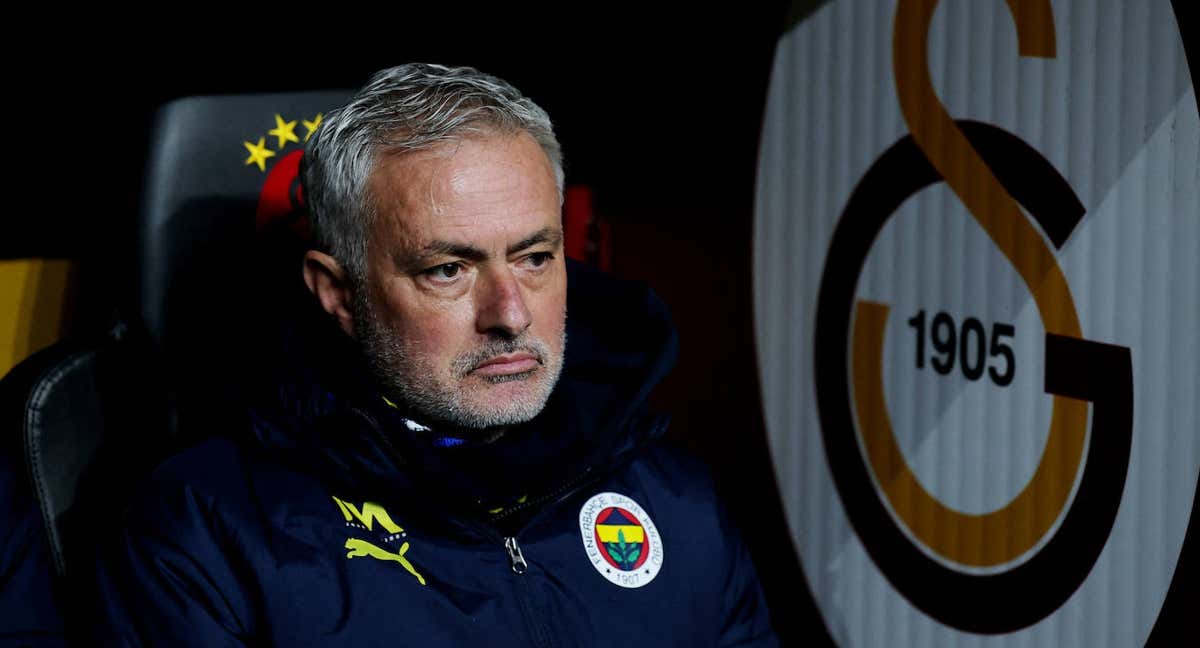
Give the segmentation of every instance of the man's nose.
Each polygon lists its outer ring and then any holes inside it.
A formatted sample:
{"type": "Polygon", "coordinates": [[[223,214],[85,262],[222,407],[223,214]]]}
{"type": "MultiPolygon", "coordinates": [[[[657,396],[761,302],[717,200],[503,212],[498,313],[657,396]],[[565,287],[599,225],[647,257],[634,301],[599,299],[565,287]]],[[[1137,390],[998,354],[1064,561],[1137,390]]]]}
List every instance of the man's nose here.
{"type": "Polygon", "coordinates": [[[477,330],[481,333],[497,333],[509,337],[516,337],[529,327],[532,320],[520,285],[509,268],[492,273],[487,273],[482,281],[476,282],[477,330]]]}

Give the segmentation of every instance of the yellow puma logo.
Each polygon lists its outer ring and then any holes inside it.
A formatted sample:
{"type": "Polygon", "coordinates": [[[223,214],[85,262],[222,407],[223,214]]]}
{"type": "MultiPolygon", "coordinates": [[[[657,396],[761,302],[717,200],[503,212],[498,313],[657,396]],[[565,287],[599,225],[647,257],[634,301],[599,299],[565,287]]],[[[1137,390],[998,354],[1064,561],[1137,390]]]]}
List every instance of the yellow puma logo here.
{"type": "Polygon", "coordinates": [[[413,566],[404,556],[410,547],[408,542],[403,543],[397,553],[391,553],[367,541],[356,538],[349,538],[344,545],[348,551],[347,558],[369,556],[380,560],[397,562],[406,570],[415,577],[422,586],[426,585],[425,579],[417,572],[413,566]]]}

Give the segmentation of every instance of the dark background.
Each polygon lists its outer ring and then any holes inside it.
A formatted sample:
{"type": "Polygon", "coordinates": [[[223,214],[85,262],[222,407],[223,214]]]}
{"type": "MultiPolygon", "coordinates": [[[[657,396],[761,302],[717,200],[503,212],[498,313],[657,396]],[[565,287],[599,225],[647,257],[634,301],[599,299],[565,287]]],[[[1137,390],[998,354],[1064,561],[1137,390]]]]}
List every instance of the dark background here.
{"type": "Polygon", "coordinates": [[[648,281],[671,306],[681,337],[680,364],[655,395],[655,405],[675,414],[671,435],[710,461],[722,492],[746,533],[781,636],[788,644],[829,639],[813,605],[787,532],[770,462],[760,405],[753,330],[751,255],[754,185],[761,120],[776,40],[789,18],[789,2],[774,1],[708,5],[550,9],[521,6],[480,16],[466,5],[419,11],[397,4],[378,9],[306,8],[293,5],[229,8],[150,6],[82,10],[47,7],[34,16],[10,17],[5,28],[7,169],[5,226],[0,235],[0,257],[63,256],[80,261],[73,331],[99,327],[130,285],[133,216],[138,208],[150,122],[157,105],[180,96],[358,87],[377,69],[410,60],[470,65],[507,79],[549,111],[564,149],[568,183],[592,187],[597,215],[611,224],[613,273],[648,281]]]}

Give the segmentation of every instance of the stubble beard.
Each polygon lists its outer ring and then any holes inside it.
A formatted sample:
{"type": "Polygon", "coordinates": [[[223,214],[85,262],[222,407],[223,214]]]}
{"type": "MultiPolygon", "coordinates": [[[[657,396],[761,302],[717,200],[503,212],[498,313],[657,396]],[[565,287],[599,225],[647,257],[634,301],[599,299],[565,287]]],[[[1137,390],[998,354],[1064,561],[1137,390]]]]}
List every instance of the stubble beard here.
{"type": "Polygon", "coordinates": [[[544,408],[561,374],[566,345],[566,334],[564,325],[559,350],[556,354],[542,341],[523,334],[512,338],[493,337],[480,346],[453,359],[446,372],[438,372],[417,346],[400,339],[390,330],[362,290],[356,290],[353,302],[353,318],[355,334],[370,368],[389,398],[402,405],[416,417],[466,430],[484,433],[530,421],[544,408]],[[519,352],[529,353],[537,359],[539,366],[531,371],[495,376],[470,375],[481,364],[499,355],[519,352]],[[484,390],[489,386],[516,381],[529,381],[531,388],[519,397],[496,402],[474,402],[473,392],[484,390]],[[484,385],[470,385],[476,381],[484,385]]]}

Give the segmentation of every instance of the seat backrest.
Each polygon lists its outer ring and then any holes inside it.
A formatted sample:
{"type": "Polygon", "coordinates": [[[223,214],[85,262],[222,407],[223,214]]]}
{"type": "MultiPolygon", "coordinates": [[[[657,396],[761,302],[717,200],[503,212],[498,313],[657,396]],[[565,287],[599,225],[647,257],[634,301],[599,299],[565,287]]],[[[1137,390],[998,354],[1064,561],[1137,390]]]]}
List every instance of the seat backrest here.
{"type": "Polygon", "coordinates": [[[346,102],[351,91],[194,97],[177,100],[160,109],[152,133],[138,233],[136,283],[132,318],[143,326],[162,355],[182,413],[178,419],[189,437],[209,433],[208,426],[220,424],[216,404],[227,401],[246,360],[253,355],[256,323],[261,321],[265,306],[289,286],[300,286],[299,258],[280,258],[289,252],[277,242],[305,229],[298,169],[304,143],[328,112],[346,102]]]}
{"type": "Polygon", "coordinates": [[[170,103],[159,110],[151,136],[141,213],[137,215],[134,293],[122,307],[125,322],[95,339],[56,344],[26,359],[0,380],[0,434],[7,446],[23,457],[44,520],[69,619],[74,603],[71,599],[92,561],[93,541],[117,524],[130,492],[156,461],[181,441],[180,430],[203,431],[221,408],[209,406],[240,376],[238,364],[249,349],[254,320],[277,275],[264,280],[260,270],[291,274],[290,283],[299,285],[299,263],[289,270],[260,260],[264,250],[278,251],[274,242],[295,238],[268,234],[303,230],[298,171],[303,142],[325,113],[346,101],[349,91],[186,98],[170,103]]]}
{"type": "Polygon", "coordinates": [[[125,335],[123,326],[117,326],[96,341],[54,344],[21,362],[0,381],[0,424],[10,448],[17,440],[34,494],[44,518],[53,565],[59,579],[68,579],[78,570],[91,564],[91,539],[115,522],[136,479],[142,477],[171,441],[162,432],[167,429],[167,402],[153,362],[142,344],[125,335]]]}

